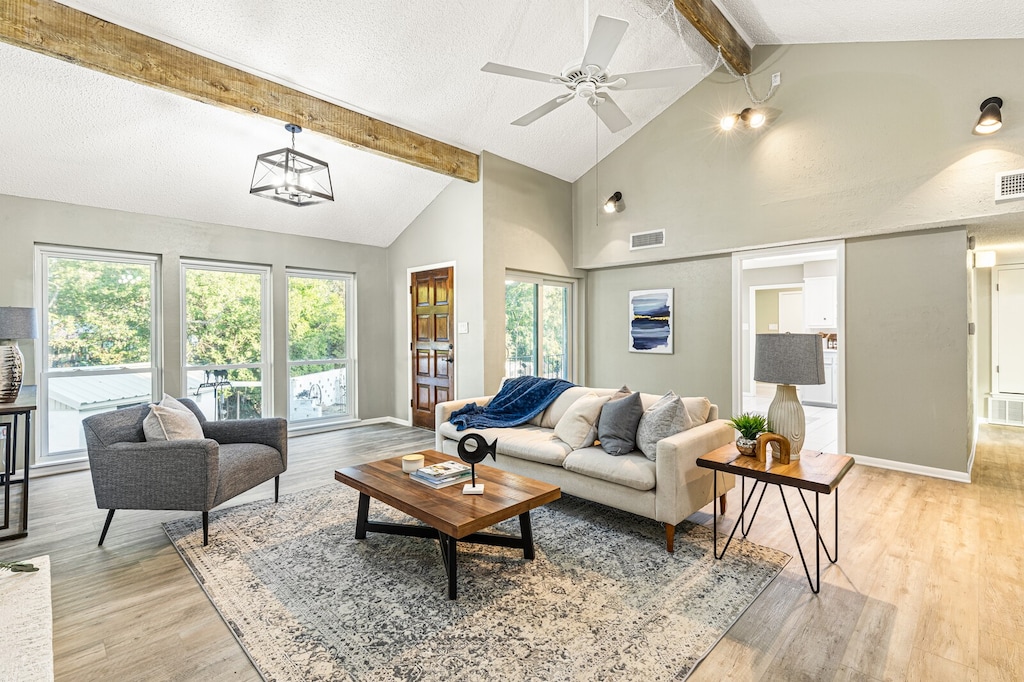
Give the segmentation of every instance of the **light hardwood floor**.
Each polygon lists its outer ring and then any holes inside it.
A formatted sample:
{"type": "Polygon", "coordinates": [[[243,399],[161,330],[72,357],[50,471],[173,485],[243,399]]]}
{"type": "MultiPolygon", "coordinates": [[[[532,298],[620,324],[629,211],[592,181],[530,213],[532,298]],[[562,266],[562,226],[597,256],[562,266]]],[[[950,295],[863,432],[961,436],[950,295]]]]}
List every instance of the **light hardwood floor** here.
{"type": "MultiPolygon", "coordinates": [[[[983,427],[971,485],[855,466],[840,488],[840,563],[824,571],[821,595],[812,596],[797,557],[754,603],[694,673],[691,680],[1024,680],[1024,548],[1024,431],[1006,427],[983,427]]],[[[96,547],[105,512],[96,509],[88,471],[33,480],[29,538],[0,543],[0,558],[22,558],[51,555],[56,680],[256,680],[260,678],[163,533],[160,522],[182,516],[182,512],[119,511],[103,548],[96,547]]],[[[288,472],[282,478],[282,493],[333,483],[334,468],[433,445],[433,433],[391,425],[381,425],[291,439],[288,472]]],[[[777,490],[769,490],[749,539],[796,554],[777,490]]],[[[238,504],[272,496],[272,483],[267,483],[229,503],[238,504]]],[[[730,493],[728,518],[719,521],[725,529],[736,517],[740,504],[738,488],[730,493]]],[[[710,506],[691,519],[710,524],[710,506]]],[[[797,524],[806,540],[810,531],[805,515],[797,524]]],[[[211,542],[216,542],[216,523],[211,523],[211,542]]],[[[823,507],[831,511],[831,500],[823,497],[823,507]]]]}

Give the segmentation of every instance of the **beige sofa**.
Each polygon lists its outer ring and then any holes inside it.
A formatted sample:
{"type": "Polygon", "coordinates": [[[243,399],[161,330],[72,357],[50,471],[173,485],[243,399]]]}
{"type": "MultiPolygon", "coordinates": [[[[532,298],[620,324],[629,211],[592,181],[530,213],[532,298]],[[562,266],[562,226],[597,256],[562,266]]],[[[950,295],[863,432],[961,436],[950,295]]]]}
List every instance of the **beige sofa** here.
{"type": "MultiPolygon", "coordinates": [[[[665,523],[667,551],[673,551],[676,524],[713,501],[713,475],[717,475],[721,509],[725,511],[725,493],[734,486],[734,476],[698,467],[695,462],[698,457],[732,441],[735,433],[725,420],[719,420],[717,407],[703,398],[683,398],[687,411],[695,422],[707,415],[706,420],[685,431],[658,441],[654,462],[638,451],[619,456],[608,455],[599,445],[575,450],[554,435],[554,428],[573,402],[591,392],[601,395],[611,395],[617,390],[573,387],[563,393],[539,415],[526,424],[517,427],[457,430],[449,421],[451,414],[471,402],[486,406],[493,396],[444,402],[436,406],[436,450],[457,457],[458,440],[469,433],[479,433],[490,443],[497,437],[497,459],[487,465],[560,486],[564,493],[610,506],[665,523]]],[[[640,394],[646,411],[661,396],[640,394]]]]}

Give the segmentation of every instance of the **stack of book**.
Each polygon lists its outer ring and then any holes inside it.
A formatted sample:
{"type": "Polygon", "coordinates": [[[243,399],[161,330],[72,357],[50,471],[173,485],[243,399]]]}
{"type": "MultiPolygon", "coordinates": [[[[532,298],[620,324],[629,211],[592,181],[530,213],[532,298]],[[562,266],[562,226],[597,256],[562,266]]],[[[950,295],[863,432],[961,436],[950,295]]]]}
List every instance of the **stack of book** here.
{"type": "Polygon", "coordinates": [[[471,471],[470,466],[461,462],[451,461],[447,461],[423,467],[409,475],[412,479],[436,489],[469,481],[471,477],[471,471]]]}

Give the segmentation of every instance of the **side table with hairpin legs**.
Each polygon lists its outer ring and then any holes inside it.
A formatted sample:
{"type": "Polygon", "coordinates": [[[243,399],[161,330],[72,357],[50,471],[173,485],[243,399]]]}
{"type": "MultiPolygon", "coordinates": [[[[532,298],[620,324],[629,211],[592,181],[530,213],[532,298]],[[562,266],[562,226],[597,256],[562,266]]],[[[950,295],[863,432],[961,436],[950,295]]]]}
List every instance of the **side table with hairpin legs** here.
{"type": "MultiPolygon", "coordinates": [[[[799,459],[783,464],[768,457],[766,462],[761,462],[755,457],[741,455],[733,442],[696,459],[697,466],[733,474],[741,479],[741,507],[740,514],[722,550],[718,552],[717,507],[713,510],[713,538],[715,558],[722,559],[738,528],[745,538],[750,530],[769,484],[777,486],[807,579],[813,593],[819,593],[821,568],[820,549],[824,551],[830,562],[835,564],[838,559],[838,526],[839,520],[838,485],[855,463],[851,456],[802,450],[799,459]],[[813,580],[786,498],[782,490],[783,486],[796,489],[814,527],[815,539],[815,576],[813,580]],[[830,495],[835,493],[835,520],[833,550],[829,551],[821,534],[819,498],[821,494],[830,495]],[[754,508],[747,521],[748,506],[757,493],[759,484],[762,488],[754,508]],[[814,509],[813,514],[804,493],[805,489],[814,493],[814,509]],[[745,492],[745,478],[752,478],[754,483],[749,496],[745,492]]],[[[713,495],[717,498],[717,476],[713,495]]]]}
{"type": "Polygon", "coordinates": [[[0,474],[0,487],[3,491],[2,525],[0,523],[0,541],[10,540],[26,537],[28,532],[29,471],[30,467],[32,424],[31,417],[36,408],[36,386],[22,386],[18,398],[13,403],[0,403],[0,429],[4,434],[2,450],[3,464],[0,474]],[[17,491],[17,484],[20,484],[20,512],[17,516],[21,525],[14,527],[15,516],[12,512],[12,502],[17,491]],[[20,478],[15,478],[19,462],[19,444],[21,451],[22,474],[20,478]],[[13,528],[13,533],[3,534],[13,528]]]}

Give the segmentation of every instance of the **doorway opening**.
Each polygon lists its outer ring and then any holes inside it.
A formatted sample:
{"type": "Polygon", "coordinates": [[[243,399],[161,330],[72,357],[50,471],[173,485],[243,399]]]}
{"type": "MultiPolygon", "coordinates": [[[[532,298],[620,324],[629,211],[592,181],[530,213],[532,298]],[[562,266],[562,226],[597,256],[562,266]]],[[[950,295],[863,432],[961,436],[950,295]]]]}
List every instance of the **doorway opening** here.
{"type": "Polygon", "coordinates": [[[754,381],[754,355],[756,334],[791,333],[811,333],[820,335],[824,354],[826,382],[822,385],[797,386],[797,391],[805,413],[806,427],[804,450],[845,453],[845,391],[844,304],[844,244],[839,241],[819,244],[749,251],[733,254],[733,346],[734,354],[733,401],[734,413],[750,412],[766,414],[776,392],[776,385],[754,381]]]}

